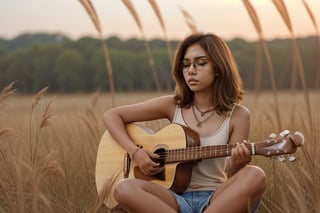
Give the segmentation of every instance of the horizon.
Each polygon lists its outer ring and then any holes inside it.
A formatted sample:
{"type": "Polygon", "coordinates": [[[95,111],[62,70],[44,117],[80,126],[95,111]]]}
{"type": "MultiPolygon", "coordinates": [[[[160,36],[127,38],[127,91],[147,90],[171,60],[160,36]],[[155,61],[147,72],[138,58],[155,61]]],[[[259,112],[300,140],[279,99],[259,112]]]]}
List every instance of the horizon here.
{"type": "MultiPolygon", "coordinates": [[[[84,35],[81,37],[77,38],[73,38],[65,34],[61,33],[40,32],[25,32],[27,33],[22,33],[15,36],[16,37],[9,38],[5,38],[0,35],[0,39],[4,40],[5,41],[11,41],[16,39],[22,36],[29,35],[44,35],[55,36],[53,35],[59,36],[63,36],[69,39],[74,42],[78,41],[84,38],[90,38],[100,40],[99,36],[89,35],[84,35]]],[[[135,36],[124,38],[118,35],[108,35],[103,38],[105,39],[109,39],[113,37],[115,37],[124,42],[132,39],[143,40],[143,38],[138,38],[140,37],[135,36]]],[[[242,37],[235,37],[228,39],[224,39],[227,41],[232,41],[237,39],[241,39],[247,42],[255,42],[259,39],[257,37],[254,41],[254,39],[249,39],[242,37]]],[[[289,36],[285,37],[276,37],[268,39],[263,39],[266,41],[282,40],[286,40],[293,39],[289,36]]],[[[310,38],[317,37],[320,39],[320,35],[307,35],[303,36],[296,36],[295,39],[306,39],[310,38]]],[[[165,38],[163,38],[159,36],[160,37],[157,37],[149,38],[148,41],[157,40],[165,40],[165,38]]],[[[178,41],[182,40],[178,38],[176,39],[169,39],[169,41],[178,41]]]]}

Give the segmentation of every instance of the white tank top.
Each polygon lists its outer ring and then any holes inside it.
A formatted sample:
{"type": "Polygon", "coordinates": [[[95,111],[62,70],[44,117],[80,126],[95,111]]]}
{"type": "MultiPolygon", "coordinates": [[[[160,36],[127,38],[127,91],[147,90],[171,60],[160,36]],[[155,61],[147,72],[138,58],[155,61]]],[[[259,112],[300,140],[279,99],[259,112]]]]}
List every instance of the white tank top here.
{"type": "MultiPolygon", "coordinates": [[[[226,161],[226,157],[221,158],[204,159],[199,162],[193,169],[190,183],[187,191],[210,190],[216,190],[220,185],[222,183],[227,180],[227,176],[225,172],[226,161]]],[[[204,137],[200,137],[200,146],[217,145],[224,145],[228,143],[229,137],[229,126],[231,115],[229,112],[228,115],[224,121],[218,129],[209,136],[204,137]]],[[[177,123],[182,125],[187,126],[184,120],[182,115],[181,108],[177,107],[174,114],[173,123],[177,123]]]]}

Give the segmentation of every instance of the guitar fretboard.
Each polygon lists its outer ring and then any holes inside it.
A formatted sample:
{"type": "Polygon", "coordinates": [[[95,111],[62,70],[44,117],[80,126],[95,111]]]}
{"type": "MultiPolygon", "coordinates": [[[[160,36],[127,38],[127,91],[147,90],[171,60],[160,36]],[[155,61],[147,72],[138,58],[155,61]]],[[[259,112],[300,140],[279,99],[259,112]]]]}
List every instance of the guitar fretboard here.
{"type": "MultiPolygon", "coordinates": [[[[196,160],[213,158],[224,157],[230,156],[232,148],[236,146],[235,144],[228,144],[226,145],[205,146],[201,147],[190,147],[186,148],[176,149],[167,150],[165,153],[165,163],[172,163],[185,161],[189,161],[196,160]]],[[[248,150],[252,153],[251,144],[248,150]]]]}

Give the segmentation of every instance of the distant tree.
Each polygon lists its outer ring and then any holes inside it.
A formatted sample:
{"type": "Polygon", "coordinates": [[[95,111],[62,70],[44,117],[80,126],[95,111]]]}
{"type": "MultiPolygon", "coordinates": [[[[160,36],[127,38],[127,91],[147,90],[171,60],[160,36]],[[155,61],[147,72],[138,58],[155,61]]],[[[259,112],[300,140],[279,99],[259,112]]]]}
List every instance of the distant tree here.
{"type": "MultiPolygon", "coordinates": [[[[46,86],[50,86],[50,92],[59,91],[71,92],[76,91],[91,92],[99,89],[103,91],[109,91],[109,81],[105,67],[105,60],[101,43],[98,39],[87,37],[74,41],[60,35],[32,34],[25,34],[10,40],[0,39],[0,83],[3,87],[14,80],[16,88],[23,92],[35,92],[46,86]]],[[[122,40],[115,36],[107,38],[113,69],[115,91],[140,90],[157,90],[150,68],[143,41],[135,38],[122,40]]],[[[274,39],[266,42],[273,62],[276,84],[279,89],[290,89],[292,84],[296,80],[297,88],[301,89],[300,81],[292,78],[291,73],[295,66],[290,39],[274,39]]],[[[255,41],[247,41],[240,38],[227,41],[235,58],[246,90],[255,89],[256,74],[257,46],[255,41]]],[[[317,36],[297,39],[298,46],[304,67],[306,81],[309,88],[315,88],[319,85],[320,71],[318,40],[317,36]]],[[[165,42],[160,39],[149,40],[150,47],[162,90],[174,90],[174,83],[171,76],[171,70],[165,42]]],[[[271,89],[270,78],[266,62],[262,60],[260,89],[271,89]]],[[[175,50],[180,41],[170,41],[172,49],[175,50]]]]}
{"type": "Polygon", "coordinates": [[[68,49],[58,55],[58,57],[56,58],[54,71],[56,78],[57,83],[59,86],[58,90],[61,91],[67,92],[80,91],[84,89],[84,81],[85,83],[84,74],[84,63],[86,63],[86,61],[81,54],[77,51],[72,49],[68,49]]]}
{"type": "Polygon", "coordinates": [[[22,50],[17,50],[3,58],[2,62],[1,71],[1,78],[5,79],[5,80],[4,84],[8,84],[10,82],[16,82],[15,86],[21,91],[32,91],[32,82],[33,84],[32,73],[33,69],[31,61],[32,61],[33,54],[33,50],[29,49],[20,49],[22,50]]]}
{"type": "Polygon", "coordinates": [[[55,81],[55,76],[54,69],[57,56],[63,51],[63,46],[57,45],[41,45],[43,46],[38,46],[38,49],[31,62],[32,62],[33,72],[32,71],[33,87],[33,91],[38,91],[43,88],[47,86],[49,86],[51,90],[55,90],[59,88],[55,81]]]}

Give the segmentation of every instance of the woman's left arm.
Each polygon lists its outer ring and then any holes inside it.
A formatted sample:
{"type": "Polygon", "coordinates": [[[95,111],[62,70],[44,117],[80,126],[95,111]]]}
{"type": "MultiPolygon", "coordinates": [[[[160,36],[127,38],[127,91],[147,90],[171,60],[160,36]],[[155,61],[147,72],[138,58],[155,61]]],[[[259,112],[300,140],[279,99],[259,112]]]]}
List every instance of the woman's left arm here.
{"type": "Polygon", "coordinates": [[[232,150],[231,156],[227,160],[226,171],[228,178],[234,175],[238,171],[245,166],[251,161],[251,155],[247,147],[243,143],[244,140],[245,142],[248,138],[250,130],[250,114],[248,109],[241,105],[236,105],[233,112],[230,122],[230,128],[229,144],[237,144],[232,150]]]}

